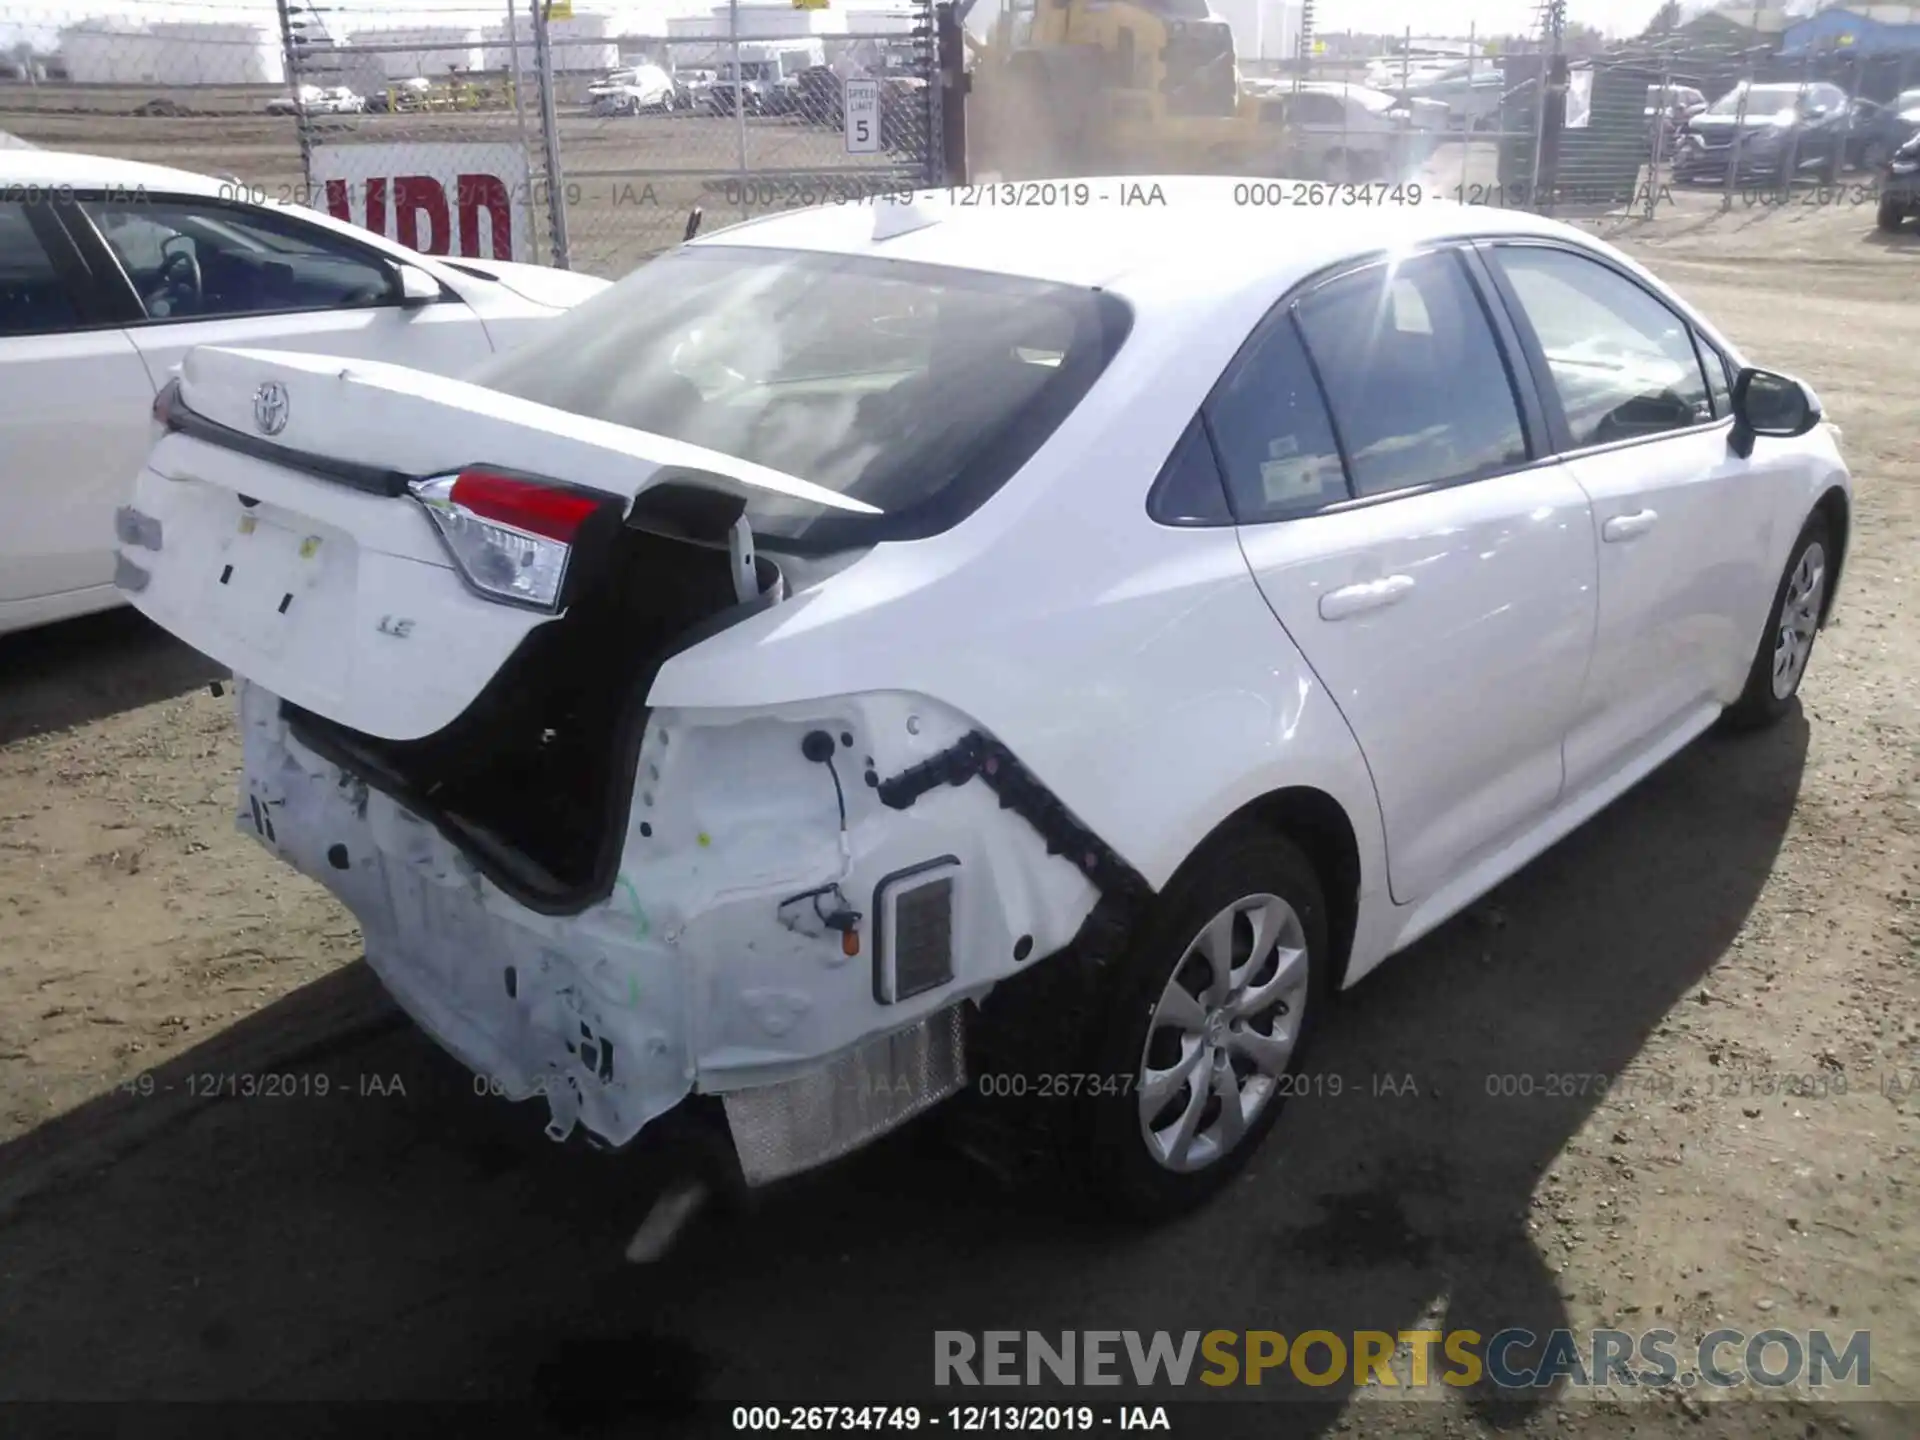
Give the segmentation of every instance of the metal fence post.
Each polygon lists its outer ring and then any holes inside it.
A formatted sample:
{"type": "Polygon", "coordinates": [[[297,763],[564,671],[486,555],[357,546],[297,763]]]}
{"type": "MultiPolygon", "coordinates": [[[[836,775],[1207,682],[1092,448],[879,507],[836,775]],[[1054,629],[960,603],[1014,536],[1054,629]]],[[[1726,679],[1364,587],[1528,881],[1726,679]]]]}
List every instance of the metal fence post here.
{"type": "MultiPolygon", "coordinates": [[[[516,129],[527,175],[531,177],[535,171],[527,128],[524,101],[524,74],[521,64],[517,32],[517,12],[510,0],[507,9],[507,39],[509,47],[516,129]]],[[[523,199],[527,215],[533,263],[542,264],[540,231],[532,188],[529,184],[523,199]]]]}
{"type": "Polygon", "coordinates": [[[1724,213],[1732,208],[1740,162],[1742,157],[1744,134],[1749,100],[1754,77],[1753,54],[1749,51],[1743,56],[1742,77],[1738,82],[1739,96],[1736,106],[1733,135],[1724,183],[1722,207],[1724,213]]]}
{"type": "MultiPolygon", "coordinates": [[[[924,32],[922,67],[929,75],[922,123],[926,126],[925,162],[920,183],[928,188],[937,188],[950,182],[951,166],[948,151],[945,91],[950,79],[945,56],[951,42],[948,32],[952,3],[935,4],[930,0],[922,0],[915,24],[916,30],[924,32]]],[[[954,104],[960,107],[965,102],[956,94],[954,104]]]]}
{"type": "Polygon", "coordinates": [[[552,0],[532,0],[535,60],[539,88],[554,266],[564,269],[571,269],[568,239],[568,223],[554,87],[552,58],[547,21],[547,10],[552,0]]]}
{"type": "Polygon", "coordinates": [[[751,191],[747,182],[748,170],[745,79],[741,63],[739,17],[739,0],[729,0],[728,8],[733,90],[733,106],[736,119],[737,141],[737,168],[740,176],[741,210],[743,220],[751,214],[749,199],[751,191]]]}
{"type": "Polygon", "coordinates": [[[1671,65],[1671,56],[1663,51],[1660,58],[1659,81],[1644,218],[1649,221],[1654,219],[1666,147],[1667,133],[1674,108],[1674,81],[1671,65]]]}
{"type": "Polygon", "coordinates": [[[284,69],[295,108],[296,133],[301,165],[302,186],[310,199],[312,188],[311,139],[308,114],[303,93],[303,83],[300,56],[301,47],[296,37],[289,0],[275,0],[281,35],[284,69]]]}

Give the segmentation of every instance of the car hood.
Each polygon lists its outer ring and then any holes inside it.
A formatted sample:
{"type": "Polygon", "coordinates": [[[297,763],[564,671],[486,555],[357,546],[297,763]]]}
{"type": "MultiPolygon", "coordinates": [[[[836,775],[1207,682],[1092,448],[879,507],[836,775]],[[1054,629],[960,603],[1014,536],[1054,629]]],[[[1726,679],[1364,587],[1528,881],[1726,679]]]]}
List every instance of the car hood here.
{"type": "Polygon", "coordinates": [[[541,265],[450,257],[440,262],[465,275],[482,277],[533,303],[563,309],[572,307],[605,289],[611,283],[601,278],[541,265]]]}

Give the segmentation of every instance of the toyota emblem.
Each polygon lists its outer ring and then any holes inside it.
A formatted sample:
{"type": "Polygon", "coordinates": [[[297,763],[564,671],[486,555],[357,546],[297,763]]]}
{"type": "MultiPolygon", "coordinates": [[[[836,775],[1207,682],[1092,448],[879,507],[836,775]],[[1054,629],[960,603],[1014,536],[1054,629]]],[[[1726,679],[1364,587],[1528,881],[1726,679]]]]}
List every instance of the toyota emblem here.
{"type": "Polygon", "coordinates": [[[261,384],[256,390],[253,403],[254,417],[258,429],[266,435],[276,435],[283,431],[287,423],[289,414],[289,398],[283,385],[274,381],[268,381],[261,384]]]}

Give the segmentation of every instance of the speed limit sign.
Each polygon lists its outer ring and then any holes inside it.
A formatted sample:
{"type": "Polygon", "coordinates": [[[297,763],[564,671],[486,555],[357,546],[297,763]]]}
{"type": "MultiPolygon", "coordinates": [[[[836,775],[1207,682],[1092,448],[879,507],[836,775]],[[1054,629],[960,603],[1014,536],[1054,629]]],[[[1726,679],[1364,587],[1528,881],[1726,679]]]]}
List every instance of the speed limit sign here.
{"type": "Polygon", "coordinates": [[[857,154],[877,153],[882,149],[881,138],[879,81],[869,78],[851,78],[846,81],[844,106],[845,134],[845,147],[848,153],[857,154]]]}

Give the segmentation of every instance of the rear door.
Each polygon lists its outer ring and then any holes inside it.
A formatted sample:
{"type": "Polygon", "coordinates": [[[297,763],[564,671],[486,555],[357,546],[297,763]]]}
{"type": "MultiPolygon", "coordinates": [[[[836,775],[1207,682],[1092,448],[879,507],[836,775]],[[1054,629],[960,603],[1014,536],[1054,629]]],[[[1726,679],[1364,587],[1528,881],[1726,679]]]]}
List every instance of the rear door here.
{"type": "Polygon", "coordinates": [[[48,200],[33,197],[0,200],[0,630],[113,602],[112,508],[127,491],[150,443],[150,409],[154,392],[136,348],[103,299],[48,200]]]}
{"type": "Polygon", "coordinates": [[[1568,785],[1577,791],[1602,778],[1700,711],[1737,693],[1757,641],[1755,598],[1771,591],[1766,558],[1776,553],[1774,487],[1766,481],[1767,459],[1743,460],[1729,450],[1728,376],[1717,352],[1704,368],[1698,339],[1686,320],[1631,276],[1586,252],[1557,244],[1500,242],[1485,249],[1534,365],[1543,372],[1550,432],[1569,472],[1592,500],[1598,536],[1599,615],[1594,660],[1567,744],[1568,785]]]}
{"type": "Polygon", "coordinates": [[[401,304],[396,267],[386,254],[286,212],[211,198],[144,194],[79,196],[66,210],[69,224],[101,270],[119,280],[135,317],[127,331],[158,387],[195,345],[235,345],[382,359],[439,373],[451,373],[491,353],[491,344],[476,314],[449,290],[436,302],[412,306],[401,304]]]}
{"type": "Polygon", "coordinates": [[[1384,816],[1392,897],[1403,905],[1425,897],[1549,813],[1563,791],[1561,746],[1580,694],[1593,639],[1595,562],[1589,501],[1561,465],[1539,460],[1540,419],[1504,317],[1488,307],[1469,255],[1447,247],[1335,276],[1270,316],[1207,406],[1248,561],[1271,608],[1348,719],[1372,771],[1384,816]]]}

